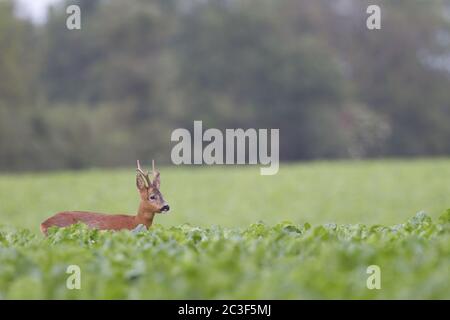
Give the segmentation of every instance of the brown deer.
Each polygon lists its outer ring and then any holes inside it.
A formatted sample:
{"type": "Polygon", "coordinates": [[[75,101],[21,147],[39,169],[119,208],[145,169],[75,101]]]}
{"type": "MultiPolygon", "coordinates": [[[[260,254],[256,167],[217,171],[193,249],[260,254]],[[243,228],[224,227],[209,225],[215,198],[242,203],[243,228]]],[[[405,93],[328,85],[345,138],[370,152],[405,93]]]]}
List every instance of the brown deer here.
{"type": "Polygon", "coordinates": [[[163,198],[160,190],[160,174],[155,169],[154,161],[152,162],[153,176],[153,183],[150,179],[149,172],[145,173],[141,168],[138,159],[137,166],[136,184],[140,195],[140,203],[137,215],[133,216],[129,215],[101,214],[99,213],[75,211],[60,212],[49,218],[42,223],[40,229],[46,236],[49,228],[53,226],[64,227],[80,222],[85,223],[88,227],[103,230],[118,230],[125,229],[132,230],[143,224],[147,229],[151,226],[156,213],[167,213],[170,208],[163,198]]]}

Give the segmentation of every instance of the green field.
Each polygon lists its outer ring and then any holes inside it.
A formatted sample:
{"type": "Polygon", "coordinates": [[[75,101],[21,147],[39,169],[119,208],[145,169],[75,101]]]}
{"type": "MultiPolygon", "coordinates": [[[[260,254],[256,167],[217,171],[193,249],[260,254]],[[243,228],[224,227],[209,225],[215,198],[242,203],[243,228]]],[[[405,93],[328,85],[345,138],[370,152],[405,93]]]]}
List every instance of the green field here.
{"type": "Polygon", "coordinates": [[[89,210],[101,212],[132,213],[136,211],[138,201],[133,169],[9,175],[0,175],[0,262],[0,298],[298,298],[450,298],[449,277],[450,247],[449,212],[443,214],[450,205],[450,161],[446,159],[408,161],[319,162],[283,165],[277,176],[260,176],[257,167],[161,168],[162,191],[172,209],[170,214],[155,217],[156,225],[149,231],[136,234],[125,232],[112,233],[86,230],[81,226],[54,231],[47,240],[39,233],[39,223],[53,213],[64,210],[89,210]],[[79,265],[82,271],[82,290],[66,289],[66,267],[71,264],[79,265]],[[366,289],[366,268],[373,264],[380,266],[382,274],[382,290],[366,289]]]}

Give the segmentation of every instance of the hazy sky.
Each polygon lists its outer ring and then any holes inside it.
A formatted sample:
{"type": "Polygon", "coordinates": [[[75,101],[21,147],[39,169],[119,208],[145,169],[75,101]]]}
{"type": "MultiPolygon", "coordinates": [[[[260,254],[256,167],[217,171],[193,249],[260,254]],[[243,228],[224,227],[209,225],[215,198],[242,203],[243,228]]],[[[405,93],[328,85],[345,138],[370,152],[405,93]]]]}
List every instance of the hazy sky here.
{"type": "Polygon", "coordinates": [[[39,22],[44,20],[46,16],[46,11],[48,6],[53,3],[59,2],[61,0],[14,0],[18,5],[18,13],[23,16],[23,15],[31,17],[34,21],[39,22]]]}

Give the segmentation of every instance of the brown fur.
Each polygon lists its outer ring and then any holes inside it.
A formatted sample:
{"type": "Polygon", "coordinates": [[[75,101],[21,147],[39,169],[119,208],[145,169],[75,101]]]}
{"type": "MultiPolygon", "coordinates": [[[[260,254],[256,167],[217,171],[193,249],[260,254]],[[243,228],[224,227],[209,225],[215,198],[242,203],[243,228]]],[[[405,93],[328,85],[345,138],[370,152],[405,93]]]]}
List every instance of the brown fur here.
{"type": "Polygon", "coordinates": [[[153,171],[154,179],[151,183],[149,176],[141,170],[138,162],[138,171],[136,179],[136,183],[140,196],[140,203],[137,215],[120,215],[78,211],[67,211],[58,213],[44,221],[40,226],[42,233],[47,236],[48,228],[53,226],[60,227],[65,227],[80,222],[85,223],[88,227],[103,230],[119,230],[126,229],[131,230],[135,228],[140,224],[144,225],[148,228],[152,225],[155,214],[170,210],[168,206],[159,190],[160,182],[159,173],[153,171]]]}

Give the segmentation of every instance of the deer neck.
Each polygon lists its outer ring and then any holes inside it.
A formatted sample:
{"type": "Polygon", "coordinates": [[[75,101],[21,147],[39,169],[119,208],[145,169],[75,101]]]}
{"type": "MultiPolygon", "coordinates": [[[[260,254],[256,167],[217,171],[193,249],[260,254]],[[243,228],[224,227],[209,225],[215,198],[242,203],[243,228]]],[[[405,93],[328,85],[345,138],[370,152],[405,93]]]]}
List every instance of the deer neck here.
{"type": "Polygon", "coordinates": [[[155,213],[155,212],[150,211],[149,209],[145,207],[144,203],[141,202],[139,206],[138,212],[135,218],[136,222],[137,225],[142,224],[143,224],[148,228],[152,225],[155,213]]]}

